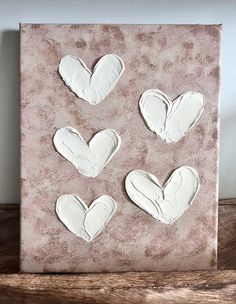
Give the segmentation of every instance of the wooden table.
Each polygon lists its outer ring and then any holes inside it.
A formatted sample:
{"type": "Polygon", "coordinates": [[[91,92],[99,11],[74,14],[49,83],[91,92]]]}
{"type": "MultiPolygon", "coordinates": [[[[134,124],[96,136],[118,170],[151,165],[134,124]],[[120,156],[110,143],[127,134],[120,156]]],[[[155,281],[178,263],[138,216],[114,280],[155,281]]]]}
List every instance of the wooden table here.
{"type": "Polygon", "coordinates": [[[236,303],[236,199],[230,200],[222,200],[219,204],[219,233],[218,266],[219,270],[215,271],[173,272],[126,273],[75,275],[46,274],[17,274],[19,265],[19,204],[0,204],[0,303],[8,304],[23,303],[50,303],[54,304],[65,303],[81,303],[85,304],[90,303],[130,303],[156,303],[160,304],[165,303],[171,304],[172,303],[236,303]]]}

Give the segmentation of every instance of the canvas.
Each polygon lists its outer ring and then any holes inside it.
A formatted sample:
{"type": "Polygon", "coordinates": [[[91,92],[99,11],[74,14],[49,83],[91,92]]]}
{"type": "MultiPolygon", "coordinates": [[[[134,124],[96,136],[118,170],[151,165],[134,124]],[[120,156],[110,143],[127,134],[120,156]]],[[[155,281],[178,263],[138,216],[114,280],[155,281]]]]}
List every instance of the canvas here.
{"type": "Polygon", "coordinates": [[[21,112],[21,250],[20,263],[22,272],[108,272],[131,271],[164,271],[214,269],[217,267],[217,230],[218,174],[219,115],[218,105],[220,78],[220,25],[67,25],[20,24],[21,112]],[[125,188],[126,177],[132,170],[142,170],[156,176],[162,187],[174,170],[183,166],[190,166],[198,172],[200,185],[192,204],[180,217],[170,224],[163,223],[146,212],[130,199],[125,188]],[[171,102],[183,93],[192,91],[201,93],[204,97],[205,107],[198,120],[188,133],[175,142],[168,143],[150,129],[142,114],[139,104],[141,95],[149,89],[158,89],[165,93],[171,102]],[[56,131],[67,126],[76,129],[87,143],[100,130],[114,129],[121,138],[119,149],[96,177],[85,176],[56,150],[53,140],[56,131]],[[78,97],[65,82],[59,72],[59,63],[64,56],[69,55],[81,59],[91,71],[101,57],[108,54],[114,54],[123,60],[125,69],[114,87],[102,101],[94,105],[78,97]],[[104,228],[90,243],[68,230],[56,213],[56,203],[58,198],[66,194],[79,196],[88,207],[94,200],[104,195],[110,196],[116,203],[117,207],[109,222],[104,228]]]}

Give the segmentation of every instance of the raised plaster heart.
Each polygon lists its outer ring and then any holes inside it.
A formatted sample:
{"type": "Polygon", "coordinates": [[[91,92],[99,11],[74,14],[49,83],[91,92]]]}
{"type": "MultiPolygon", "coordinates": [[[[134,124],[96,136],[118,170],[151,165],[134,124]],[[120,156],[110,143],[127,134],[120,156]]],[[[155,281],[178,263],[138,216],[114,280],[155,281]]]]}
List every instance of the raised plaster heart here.
{"type": "Polygon", "coordinates": [[[199,119],[201,115],[204,108],[204,99],[202,94],[195,92],[188,92],[180,96],[171,102],[168,96],[161,91],[156,89],[151,89],[144,92],[141,96],[139,103],[140,109],[144,119],[149,128],[158,135],[164,140],[168,143],[172,143],[176,142],[182,138],[187,132],[189,132],[199,119]]]}
{"type": "Polygon", "coordinates": [[[72,233],[88,242],[92,241],[104,228],[112,217],[117,207],[116,203],[110,196],[104,195],[96,199],[92,203],[89,207],[76,195],[66,194],[58,198],[56,205],[56,212],[58,216],[61,221],[72,233]]]}
{"type": "Polygon", "coordinates": [[[155,176],[147,172],[140,170],[131,171],[127,176],[125,182],[125,187],[128,195],[133,202],[156,219],[166,224],[170,224],[179,218],[191,205],[196,195],[199,188],[199,177],[196,170],[187,166],[182,166],[174,171],[162,188],[155,176]]]}
{"type": "Polygon", "coordinates": [[[121,141],[120,137],[115,130],[110,129],[106,129],[95,134],[88,145],[84,140],[80,134],[77,130],[68,126],[57,130],[54,136],[53,141],[56,149],[60,154],[74,165],[81,174],[90,177],[95,177],[102,171],[105,166],[119,149],[121,141]]]}
{"type": "Polygon", "coordinates": [[[98,61],[93,70],[93,72],[90,71],[83,61],[79,58],[74,57],[69,55],[64,56],[61,60],[59,66],[59,72],[66,85],[79,97],[83,99],[92,105],[96,105],[100,102],[112,91],[124,70],[124,64],[120,57],[113,54],[109,54],[104,56],[98,61]]]}

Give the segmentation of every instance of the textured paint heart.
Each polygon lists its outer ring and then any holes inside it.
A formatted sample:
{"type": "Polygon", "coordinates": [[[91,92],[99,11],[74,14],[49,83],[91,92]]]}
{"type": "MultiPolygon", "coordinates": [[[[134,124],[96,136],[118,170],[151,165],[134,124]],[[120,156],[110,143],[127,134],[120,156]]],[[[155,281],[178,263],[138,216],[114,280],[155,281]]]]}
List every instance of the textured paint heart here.
{"type": "Polygon", "coordinates": [[[151,89],[142,93],[139,103],[140,109],[144,119],[149,128],[158,135],[164,140],[168,143],[176,142],[182,138],[196,123],[199,119],[201,115],[204,108],[204,102],[203,95],[199,93],[195,92],[188,92],[180,96],[171,102],[167,95],[165,95],[162,91],[155,89],[151,89]]]}
{"type": "Polygon", "coordinates": [[[92,241],[104,228],[112,217],[117,207],[116,203],[110,196],[104,195],[96,199],[89,207],[76,195],[66,194],[58,198],[56,205],[56,212],[58,216],[61,221],[72,233],[88,242],[92,241]]]}
{"type": "Polygon", "coordinates": [[[95,105],[102,101],[111,91],[115,86],[120,77],[124,70],[124,66],[123,62],[119,56],[113,54],[109,54],[102,57],[97,63],[94,68],[92,73],[81,59],[68,55],[62,58],[59,67],[59,72],[66,85],[79,97],[83,99],[92,105],[95,105]]]}
{"type": "Polygon", "coordinates": [[[76,129],[67,126],[56,131],[53,140],[56,149],[62,156],[73,164],[82,175],[90,177],[95,177],[102,171],[105,166],[119,149],[121,141],[120,137],[115,130],[110,129],[106,129],[97,133],[90,141],[89,144],[86,143],[80,134],[76,129]]]}
{"type": "Polygon", "coordinates": [[[136,170],[132,171],[127,175],[125,183],[126,190],[128,195],[133,202],[156,219],[166,224],[170,224],[179,218],[191,205],[196,195],[199,188],[199,177],[197,171],[190,167],[184,166],[175,170],[162,188],[155,176],[142,170],[136,170]]]}

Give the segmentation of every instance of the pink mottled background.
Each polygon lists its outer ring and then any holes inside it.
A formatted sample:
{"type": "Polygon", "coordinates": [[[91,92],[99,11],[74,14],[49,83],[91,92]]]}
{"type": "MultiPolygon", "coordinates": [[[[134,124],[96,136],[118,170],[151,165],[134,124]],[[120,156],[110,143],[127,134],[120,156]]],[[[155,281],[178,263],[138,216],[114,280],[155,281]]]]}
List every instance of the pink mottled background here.
{"type": "Polygon", "coordinates": [[[179,270],[214,269],[217,264],[217,212],[218,188],[218,114],[220,26],[216,25],[38,25],[22,24],[21,29],[21,134],[22,140],[21,177],[22,181],[21,224],[21,271],[26,272],[89,272],[179,270]],[[197,169],[200,175],[201,187],[191,207],[175,223],[168,226],[159,222],[140,209],[128,199],[124,189],[124,180],[128,172],[134,169],[141,169],[154,173],[162,184],[173,170],[181,165],[188,165],[197,169]],[[189,90],[198,91],[205,95],[206,106],[201,118],[189,134],[175,144],[167,144],[148,129],[139,113],[138,102],[141,92],[151,88],[159,88],[173,98],[189,90]],[[126,69],[116,86],[106,99],[96,106],[91,106],[86,102],[76,97],[63,82],[57,71],[60,59],[68,54],[80,57],[90,69],[100,57],[109,53],[115,53],[123,59],[126,69]],[[100,174],[95,179],[81,176],[73,165],[55,151],[52,142],[52,138],[56,130],[67,125],[75,127],[87,141],[101,129],[114,128],[122,138],[121,148],[100,174]],[[97,197],[104,194],[111,195],[118,204],[117,212],[101,234],[92,242],[88,244],[67,230],[57,217],[55,211],[55,204],[58,197],[67,193],[78,194],[88,205],[97,197]]]}

